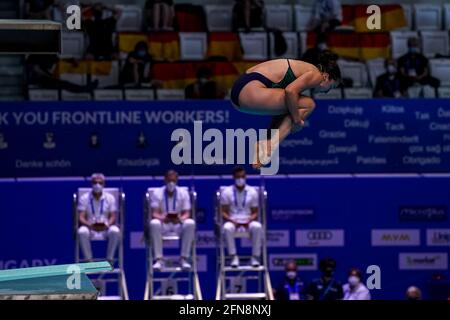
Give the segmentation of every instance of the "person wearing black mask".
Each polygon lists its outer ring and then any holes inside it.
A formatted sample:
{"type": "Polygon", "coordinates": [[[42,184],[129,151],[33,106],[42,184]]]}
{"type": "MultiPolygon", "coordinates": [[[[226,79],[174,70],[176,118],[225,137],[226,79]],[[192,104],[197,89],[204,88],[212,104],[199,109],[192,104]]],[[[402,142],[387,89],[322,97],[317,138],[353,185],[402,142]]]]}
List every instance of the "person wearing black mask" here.
{"type": "Polygon", "coordinates": [[[319,268],[322,273],[322,277],[318,279],[313,280],[307,287],[306,292],[307,299],[312,300],[341,300],[344,296],[342,286],[342,284],[333,277],[336,267],[336,261],[332,258],[326,258],[321,260],[319,264],[319,268]]]}
{"type": "Polygon", "coordinates": [[[285,266],[285,277],[283,281],[277,288],[275,292],[275,300],[305,300],[304,289],[304,284],[298,276],[297,265],[295,261],[288,261],[285,266]]]}
{"type": "Polygon", "coordinates": [[[392,59],[386,59],[385,64],[386,72],[383,74],[377,77],[374,91],[373,96],[377,98],[398,98],[406,96],[406,88],[403,83],[400,75],[397,68],[396,61],[392,59]]]}
{"type": "Polygon", "coordinates": [[[93,18],[84,22],[84,26],[89,39],[89,45],[87,49],[86,59],[105,60],[109,60],[113,59],[115,49],[113,43],[113,34],[115,31],[117,21],[120,15],[119,11],[105,7],[102,3],[99,2],[94,4],[92,8],[93,14],[93,18]],[[107,18],[103,18],[104,14],[108,9],[113,14],[107,18]]]}
{"type": "Polygon", "coordinates": [[[217,83],[211,79],[212,73],[210,69],[205,66],[203,66],[198,69],[197,74],[197,81],[188,85],[185,89],[185,99],[218,99],[223,98],[223,94],[218,87],[217,83]]]}
{"type": "Polygon", "coordinates": [[[137,87],[141,86],[142,83],[146,82],[150,84],[151,65],[153,61],[152,57],[149,53],[148,46],[146,42],[141,41],[137,43],[134,50],[128,54],[128,55],[121,73],[120,80],[121,84],[124,85],[132,84],[137,87]]]}
{"type": "Polygon", "coordinates": [[[408,88],[416,84],[425,85],[430,85],[436,89],[440,86],[440,81],[430,75],[429,66],[428,67],[429,61],[420,51],[419,43],[417,38],[412,37],[408,39],[408,52],[402,56],[398,60],[398,66],[402,79],[403,85],[408,88]]]}

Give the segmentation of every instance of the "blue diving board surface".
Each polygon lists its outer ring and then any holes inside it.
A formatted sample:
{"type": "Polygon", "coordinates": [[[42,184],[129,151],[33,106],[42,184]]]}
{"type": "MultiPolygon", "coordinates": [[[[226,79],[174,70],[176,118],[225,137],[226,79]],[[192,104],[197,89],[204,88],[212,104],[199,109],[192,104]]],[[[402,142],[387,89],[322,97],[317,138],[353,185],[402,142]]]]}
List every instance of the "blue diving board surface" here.
{"type": "Polygon", "coordinates": [[[59,299],[70,300],[93,300],[98,298],[98,291],[93,285],[91,281],[86,274],[91,273],[111,271],[113,267],[107,262],[94,262],[92,263],[71,264],[39,267],[15,269],[4,270],[0,271],[0,300],[55,300],[59,299]],[[68,283],[73,284],[70,277],[75,273],[79,273],[79,286],[68,285],[68,283]]]}

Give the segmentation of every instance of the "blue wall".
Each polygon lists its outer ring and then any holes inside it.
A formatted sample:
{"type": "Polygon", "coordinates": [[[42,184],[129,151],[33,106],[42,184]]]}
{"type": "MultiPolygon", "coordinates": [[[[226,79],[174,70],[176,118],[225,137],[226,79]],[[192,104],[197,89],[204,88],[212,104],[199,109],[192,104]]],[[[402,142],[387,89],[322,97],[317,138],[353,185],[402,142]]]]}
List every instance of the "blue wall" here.
{"type": "MultiPolygon", "coordinates": [[[[337,278],[345,281],[347,269],[352,266],[365,270],[368,265],[379,265],[382,273],[382,289],[371,291],[375,299],[402,299],[407,286],[412,284],[419,285],[427,295],[427,285],[433,273],[437,271],[448,275],[448,270],[399,270],[399,252],[406,252],[448,252],[448,246],[430,247],[426,245],[426,228],[450,228],[447,215],[442,221],[401,221],[398,210],[402,206],[444,206],[445,213],[450,203],[449,191],[450,176],[361,176],[341,175],[337,176],[279,176],[264,180],[269,194],[269,230],[289,230],[289,247],[269,247],[269,254],[317,254],[319,259],[325,256],[335,257],[338,262],[337,278]],[[345,234],[345,246],[331,247],[295,247],[295,233],[296,229],[343,229],[345,234]],[[371,247],[371,229],[420,229],[420,244],[415,246],[371,247]],[[306,209],[311,215],[283,221],[271,213],[278,209],[306,209]]],[[[89,185],[82,177],[72,179],[0,180],[0,268],[22,267],[40,263],[71,263],[74,256],[72,232],[71,197],[76,188],[89,185]]],[[[143,296],[145,275],[145,254],[143,249],[130,249],[130,232],[142,232],[142,198],[146,188],[160,185],[161,180],[146,178],[117,178],[108,180],[108,187],[122,187],[127,197],[126,207],[125,264],[131,298],[140,300],[143,296]]],[[[213,230],[213,193],[219,185],[232,183],[230,179],[217,177],[190,180],[182,180],[179,184],[186,185],[194,184],[199,196],[198,207],[205,215],[198,224],[199,230],[213,230]]],[[[199,273],[205,298],[213,299],[215,288],[215,248],[199,249],[199,255],[208,254],[207,272],[199,273]]],[[[317,270],[301,271],[302,278],[309,280],[319,275],[317,270]]],[[[274,285],[282,276],[282,272],[274,270],[271,274],[274,285]]],[[[248,181],[257,185],[262,181],[258,178],[248,181]]],[[[177,249],[166,252],[176,253],[177,249]]]]}

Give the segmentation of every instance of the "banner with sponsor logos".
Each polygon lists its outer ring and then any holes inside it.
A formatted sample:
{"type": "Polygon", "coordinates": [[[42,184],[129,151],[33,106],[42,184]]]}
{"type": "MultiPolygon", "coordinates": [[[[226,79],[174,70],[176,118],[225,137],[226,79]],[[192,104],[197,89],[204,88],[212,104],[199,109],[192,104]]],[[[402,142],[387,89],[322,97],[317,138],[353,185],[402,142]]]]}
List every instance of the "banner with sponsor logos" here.
{"type": "MultiPolygon", "coordinates": [[[[151,101],[147,102],[108,102],[0,103],[0,177],[40,176],[85,176],[94,171],[102,171],[108,175],[157,175],[174,166],[182,173],[203,175],[228,173],[231,166],[240,162],[239,152],[246,149],[244,157],[248,163],[249,144],[243,149],[234,135],[238,129],[265,129],[270,122],[270,118],[241,113],[235,110],[228,101],[151,101]],[[182,150],[174,153],[175,146],[184,146],[182,150]],[[200,127],[194,127],[194,121],[201,121],[200,127]],[[176,133],[182,128],[182,137],[176,133]]],[[[279,173],[374,173],[397,172],[450,172],[450,100],[375,100],[317,100],[318,107],[301,132],[291,135],[281,144],[279,173]]],[[[308,212],[296,212],[305,216],[308,212]]]]}

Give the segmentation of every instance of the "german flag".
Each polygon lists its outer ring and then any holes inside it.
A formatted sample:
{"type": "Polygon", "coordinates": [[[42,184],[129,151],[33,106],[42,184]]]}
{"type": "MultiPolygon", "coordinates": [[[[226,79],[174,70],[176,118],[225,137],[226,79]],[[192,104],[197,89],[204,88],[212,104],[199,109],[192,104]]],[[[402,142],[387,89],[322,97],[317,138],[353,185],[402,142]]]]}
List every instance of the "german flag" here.
{"type": "MultiPolygon", "coordinates": [[[[363,60],[367,60],[377,58],[385,58],[389,57],[390,43],[390,39],[389,34],[385,32],[371,33],[343,32],[332,32],[327,35],[327,44],[330,50],[335,53],[344,58],[363,60]]],[[[307,38],[307,47],[310,48],[314,46],[316,42],[316,33],[309,32],[307,38]]]]}
{"type": "Polygon", "coordinates": [[[242,48],[240,44],[240,40],[237,33],[229,32],[210,32],[208,40],[208,48],[207,57],[223,57],[230,61],[237,61],[242,60],[243,55],[242,48]]]}
{"type": "Polygon", "coordinates": [[[144,33],[119,33],[118,41],[119,43],[119,51],[123,53],[128,53],[133,51],[137,43],[143,41],[150,45],[148,37],[148,35],[144,33]]]}
{"type": "Polygon", "coordinates": [[[381,30],[379,29],[372,30],[367,28],[367,20],[370,16],[367,12],[368,5],[356,5],[354,9],[355,18],[354,19],[354,26],[356,32],[371,32],[390,31],[407,26],[406,17],[402,6],[398,4],[394,4],[390,5],[383,5],[379,6],[381,11],[381,30]]]}
{"type": "Polygon", "coordinates": [[[180,53],[179,36],[177,32],[156,32],[149,35],[149,47],[151,55],[157,60],[175,61],[180,59],[180,53]]]}
{"type": "Polygon", "coordinates": [[[123,53],[128,53],[134,50],[137,43],[142,41],[148,43],[150,54],[157,60],[165,60],[170,61],[179,60],[180,56],[179,36],[177,32],[157,32],[149,34],[141,33],[119,33],[119,51],[123,53]]]}
{"type": "Polygon", "coordinates": [[[212,74],[212,80],[216,81],[219,88],[226,89],[230,88],[240,74],[237,69],[235,63],[227,62],[199,62],[195,63],[183,62],[179,62],[175,63],[155,63],[153,70],[153,76],[154,78],[163,82],[163,88],[170,89],[183,89],[188,85],[196,81],[197,71],[202,67],[206,67],[210,69],[212,74]]]}
{"type": "Polygon", "coordinates": [[[361,60],[368,60],[378,58],[388,58],[390,55],[390,38],[389,33],[385,32],[379,32],[377,33],[362,33],[359,35],[360,39],[360,50],[361,48],[360,57],[361,60]]]}
{"type": "Polygon", "coordinates": [[[60,60],[57,65],[56,72],[57,75],[66,74],[80,74],[103,75],[109,75],[112,70],[112,61],[98,61],[86,60],[78,61],[74,64],[72,60],[60,60]]]}

